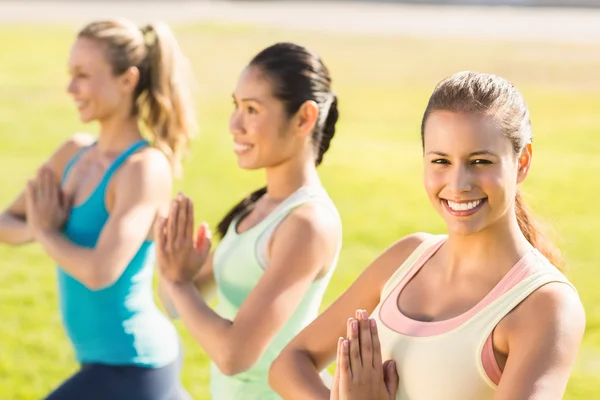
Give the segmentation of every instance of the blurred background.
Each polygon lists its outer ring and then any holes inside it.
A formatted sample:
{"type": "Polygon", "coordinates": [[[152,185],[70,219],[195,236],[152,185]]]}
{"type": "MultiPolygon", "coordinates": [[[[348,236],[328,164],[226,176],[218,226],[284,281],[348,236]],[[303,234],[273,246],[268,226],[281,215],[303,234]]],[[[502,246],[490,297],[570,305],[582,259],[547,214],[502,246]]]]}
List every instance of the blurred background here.
{"type": "MultiPolygon", "coordinates": [[[[600,399],[600,252],[594,247],[600,215],[595,199],[600,193],[600,106],[600,0],[317,1],[110,1],[0,1],[0,207],[5,207],[19,193],[28,178],[60,143],[76,131],[96,132],[96,125],[82,126],[66,92],[68,52],[78,28],[95,18],[121,16],[141,23],[160,19],[170,24],[192,64],[197,86],[196,94],[201,133],[194,142],[184,178],[175,185],[196,201],[196,218],[214,225],[233,204],[263,183],[262,173],[238,170],[228,129],[232,90],[242,69],[255,53],[277,41],[294,41],[309,47],[321,55],[332,74],[339,101],[340,119],[331,147],[320,170],[324,184],[340,210],[344,226],[344,244],[340,261],[322,307],[329,305],[379,253],[403,235],[416,231],[443,232],[444,224],[430,205],[421,184],[420,120],[430,94],[438,81],[462,69],[499,74],[513,82],[524,94],[531,111],[534,134],[534,162],[522,190],[538,218],[552,226],[569,265],[568,275],[578,289],[587,311],[587,331],[564,399],[577,400],[600,399]]],[[[0,246],[0,399],[28,400],[41,398],[76,369],[72,351],[61,325],[57,307],[55,265],[34,245],[14,249],[0,246]]],[[[180,323],[176,321],[185,345],[184,383],[195,399],[208,399],[208,360],[180,323]]]]}

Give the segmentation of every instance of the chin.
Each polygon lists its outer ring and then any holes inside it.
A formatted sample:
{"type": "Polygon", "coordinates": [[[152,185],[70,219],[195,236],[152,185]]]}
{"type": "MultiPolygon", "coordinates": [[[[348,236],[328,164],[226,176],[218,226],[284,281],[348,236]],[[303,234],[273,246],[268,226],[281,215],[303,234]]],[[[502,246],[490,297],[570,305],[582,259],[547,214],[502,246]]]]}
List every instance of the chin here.
{"type": "Polygon", "coordinates": [[[82,123],[88,123],[94,121],[96,118],[96,116],[90,113],[81,113],[80,111],[79,116],[79,118],[82,123]]]}
{"type": "Polygon", "coordinates": [[[262,168],[262,166],[256,164],[248,160],[244,160],[243,158],[238,158],[237,163],[240,168],[246,170],[256,170],[262,168]]]}

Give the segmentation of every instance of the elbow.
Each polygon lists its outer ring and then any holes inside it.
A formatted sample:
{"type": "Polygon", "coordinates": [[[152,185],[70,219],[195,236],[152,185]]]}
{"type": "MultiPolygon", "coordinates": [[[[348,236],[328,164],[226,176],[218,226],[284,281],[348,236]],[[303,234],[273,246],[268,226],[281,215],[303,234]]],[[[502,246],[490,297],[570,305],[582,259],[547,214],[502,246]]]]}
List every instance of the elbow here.
{"type": "Polygon", "coordinates": [[[268,376],[268,384],[278,395],[283,396],[285,393],[286,384],[289,384],[290,375],[287,367],[289,364],[290,357],[294,356],[290,353],[295,351],[286,347],[272,363],[269,369],[268,376]]]}
{"type": "Polygon", "coordinates": [[[99,291],[107,288],[113,285],[117,281],[118,277],[113,275],[106,272],[107,269],[106,266],[91,264],[89,268],[90,273],[82,283],[85,286],[92,291],[99,291]]]}
{"type": "Polygon", "coordinates": [[[285,369],[285,358],[286,356],[284,351],[273,361],[269,369],[268,376],[268,384],[278,395],[282,395],[281,388],[281,382],[284,381],[285,369]]]}
{"type": "Polygon", "coordinates": [[[227,350],[221,352],[220,357],[214,360],[215,364],[224,375],[229,376],[233,376],[247,371],[256,363],[257,359],[252,359],[246,355],[245,357],[242,351],[238,350],[235,346],[228,346],[227,350]]]}

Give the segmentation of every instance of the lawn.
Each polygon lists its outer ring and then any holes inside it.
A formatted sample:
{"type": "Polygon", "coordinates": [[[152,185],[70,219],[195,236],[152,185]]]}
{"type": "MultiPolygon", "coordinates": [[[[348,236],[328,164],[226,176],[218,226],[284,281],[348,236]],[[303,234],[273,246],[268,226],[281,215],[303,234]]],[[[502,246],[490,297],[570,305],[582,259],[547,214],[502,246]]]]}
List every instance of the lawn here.
{"type": "MultiPolygon", "coordinates": [[[[587,310],[588,328],[565,399],[578,400],[600,398],[600,253],[594,247],[592,239],[600,220],[600,211],[592,200],[599,194],[600,151],[598,106],[600,101],[600,46],[495,42],[471,40],[403,38],[322,34],[235,25],[178,25],[175,30],[186,54],[190,57],[197,82],[197,109],[202,132],[194,142],[184,178],[176,186],[196,200],[197,217],[215,225],[228,208],[263,182],[262,173],[238,170],[227,125],[231,106],[230,95],[240,71],[256,52],[275,41],[293,41],[305,44],[321,54],[333,75],[341,116],[331,147],[320,169],[323,182],[340,210],[344,226],[344,244],[340,262],[322,306],[330,304],[377,254],[398,238],[413,231],[443,232],[443,223],[427,201],[421,182],[420,120],[430,92],[439,80],[457,71],[466,69],[497,73],[513,81],[523,91],[530,106],[535,137],[533,168],[523,188],[536,214],[554,226],[570,267],[569,276],[577,287],[587,310]]],[[[1,177],[0,206],[8,204],[47,155],[73,132],[97,129],[79,124],[74,107],[65,93],[67,81],[66,60],[75,29],[70,26],[0,26],[0,163],[1,177]]],[[[13,400],[38,399],[75,370],[73,355],[62,328],[57,310],[55,267],[36,245],[16,249],[0,247],[0,298],[2,322],[0,329],[0,398],[13,400]]],[[[195,399],[208,399],[208,364],[205,354],[177,321],[185,347],[184,383],[195,399]]]]}

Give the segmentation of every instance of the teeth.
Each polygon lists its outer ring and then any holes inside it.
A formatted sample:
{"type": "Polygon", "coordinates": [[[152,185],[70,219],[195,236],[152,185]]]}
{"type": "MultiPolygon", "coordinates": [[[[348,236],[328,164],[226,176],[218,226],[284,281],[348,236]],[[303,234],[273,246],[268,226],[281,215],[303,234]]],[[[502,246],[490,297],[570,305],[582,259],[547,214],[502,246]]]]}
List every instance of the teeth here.
{"type": "Polygon", "coordinates": [[[252,147],[249,145],[242,144],[236,143],[234,143],[234,150],[237,152],[243,152],[248,150],[252,147]]]}
{"type": "Polygon", "coordinates": [[[452,210],[459,211],[464,211],[472,209],[476,207],[481,204],[482,200],[472,201],[474,202],[462,203],[456,203],[448,200],[447,202],[449,206],[452,210]]]}

